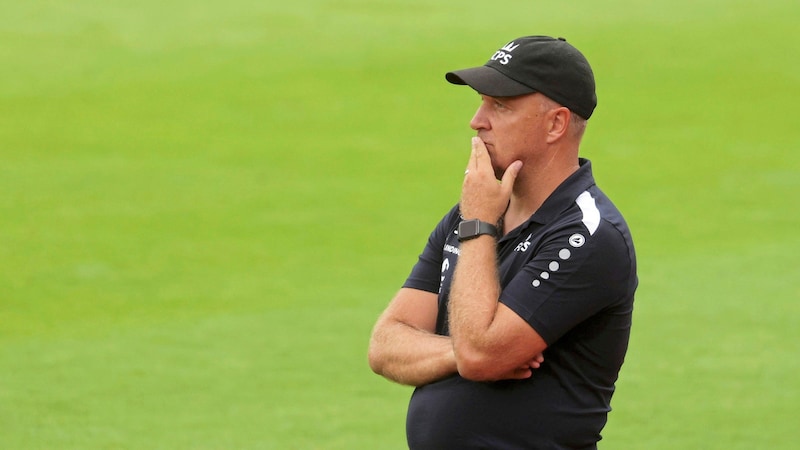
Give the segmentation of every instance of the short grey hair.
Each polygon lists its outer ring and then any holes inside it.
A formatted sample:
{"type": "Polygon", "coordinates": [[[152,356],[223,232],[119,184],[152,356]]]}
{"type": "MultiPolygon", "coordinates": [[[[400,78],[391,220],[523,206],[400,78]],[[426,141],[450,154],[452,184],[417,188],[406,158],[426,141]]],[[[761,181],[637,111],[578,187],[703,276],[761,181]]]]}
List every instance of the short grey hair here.
{"type": "MultiPolygon", "coordinates": [[[[571,110],[570,109],[571,115],[570,123],[568,126],[568,131],[572,137],[580,141],[582,138],[586,129],[588,120],[571,110]]],[[[563,107],[564,106],[548,97],[544,96],[541,104],[543,113],[552,109],[563,107]]]]}
{"type": "Polygon", "coordinates": [[[588,120],[582,117],[574,112],[572,112],[571,117],[569,128],[572,135],[580,141],[584,134],[585,130],[587,126],[588,120]]]}

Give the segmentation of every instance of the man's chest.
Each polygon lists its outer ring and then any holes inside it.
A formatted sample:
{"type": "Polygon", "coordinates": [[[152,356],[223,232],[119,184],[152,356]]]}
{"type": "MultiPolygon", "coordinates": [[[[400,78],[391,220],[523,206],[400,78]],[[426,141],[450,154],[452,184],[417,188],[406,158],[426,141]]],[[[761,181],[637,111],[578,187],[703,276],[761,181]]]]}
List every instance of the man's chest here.
{"type": "MultiPolygon", "coordinates": [[[[497,246],[497,259],[499,280],[502,288],[533,258],[540,246],[545,233],[541,225],[534,223],[521,229],[513,231],[499,240],[497,246]]],[[[442,260],[439,295],[440,308],[446,308],[454,273],[461,253],[461,248],[458,238],[457,230],[455,228],[449,232],[442,250],[442,260]]]]}

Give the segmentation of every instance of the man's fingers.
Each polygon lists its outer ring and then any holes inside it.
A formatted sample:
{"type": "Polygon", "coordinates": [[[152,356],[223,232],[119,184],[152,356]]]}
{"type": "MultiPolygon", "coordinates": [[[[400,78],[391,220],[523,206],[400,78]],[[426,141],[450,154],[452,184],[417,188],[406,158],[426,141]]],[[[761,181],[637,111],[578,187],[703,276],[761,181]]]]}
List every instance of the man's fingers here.
{"type": "Polygon", "coordinates": [[[488,156],[488,154],[484,142],[479,137],[475,136],[476,137],[472,137],[471,144],[471,155],[470,162],[474,168],[478,168],[481,164],[482,159],[488,156]]]}
{"type": "Polygon", "coordinates": [[[536,355],[529,361],[520,368],[521,370],[530,369],[536,369],[540,368],[544,361],[544,357],[542,353],[536,355]]]}
{"type": "Polygon", "coordinates": [[[471,139],[473,157],[476,156],[476,152],[480,146],[484,145],[482,140],[478,137],[474,135],[471,139]]]}

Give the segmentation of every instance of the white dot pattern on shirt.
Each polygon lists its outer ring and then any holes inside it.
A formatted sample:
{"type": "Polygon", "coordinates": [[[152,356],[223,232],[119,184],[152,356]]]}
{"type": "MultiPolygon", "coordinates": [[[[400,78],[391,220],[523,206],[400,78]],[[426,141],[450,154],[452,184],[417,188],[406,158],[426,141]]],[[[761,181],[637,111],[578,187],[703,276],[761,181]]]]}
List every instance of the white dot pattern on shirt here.
{"type": "MultiPolygon", "coordinates": [[[[568,248],[563,248],[559,251],[558,255],[561,260],[568,260],[571,256],[571,252],[568,248]]],[[[551,261],[548,266],[549,270],[552,272],[557,272],[560,268],[560,263],[557,261],[551,261]]],[[[550,278],[550,273],[545,271],[540,274],[540,278],[543,280],[546,280],[550,278]]],[[[534,279],[531,284],[535,288],[541,286],[541,279],[534,279]]]]}

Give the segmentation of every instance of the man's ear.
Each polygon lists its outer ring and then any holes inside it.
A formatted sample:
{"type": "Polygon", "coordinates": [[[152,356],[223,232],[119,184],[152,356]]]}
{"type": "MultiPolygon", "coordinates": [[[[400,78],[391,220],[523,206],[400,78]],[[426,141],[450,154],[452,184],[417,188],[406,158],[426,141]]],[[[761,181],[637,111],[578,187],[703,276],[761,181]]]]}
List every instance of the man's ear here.
{"type": "Polygon", "coordinates": [[[561,107],[550,110],[548,113],[549,124],[547,136],[547,143],[552,144],[566,136],[571,119],[572,112],[567,107],[561,107]]]}

